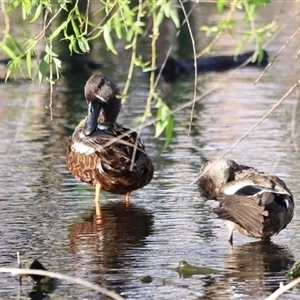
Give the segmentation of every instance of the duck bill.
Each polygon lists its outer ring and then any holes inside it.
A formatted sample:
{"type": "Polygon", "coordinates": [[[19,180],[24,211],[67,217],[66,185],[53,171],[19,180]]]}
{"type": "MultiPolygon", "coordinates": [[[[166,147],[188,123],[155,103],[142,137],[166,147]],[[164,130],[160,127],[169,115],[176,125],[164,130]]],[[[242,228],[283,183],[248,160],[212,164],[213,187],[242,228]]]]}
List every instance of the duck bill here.
{"type": "Polygon", "coordinates": [[[88,136],[89,135],[93,133],[97,126],[97,122],[101,107],[101,104],[96,102],[89,102],[88,105],[88,113],[85,127],[84,131],[84,135],[88,136]]]}

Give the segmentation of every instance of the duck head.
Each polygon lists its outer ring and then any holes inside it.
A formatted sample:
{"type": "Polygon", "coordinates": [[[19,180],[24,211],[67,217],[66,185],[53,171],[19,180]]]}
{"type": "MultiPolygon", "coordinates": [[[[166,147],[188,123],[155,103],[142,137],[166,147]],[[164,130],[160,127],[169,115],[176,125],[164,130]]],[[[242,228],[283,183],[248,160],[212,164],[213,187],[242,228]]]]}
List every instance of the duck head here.
{"type": "Polygon", "coordinates": [[[239,165],[236,162],[225,157],[215,157],[203,165],[200,169],[198,183],[198,189],[201,196],[206,198],[210,200],[215,199],[218,195],[219,189],[225,184],[230,181],[234,180],[234,172],[240,169],[239,165]]]}
{"type": "Polygon", "coordinates": [[[86,101],[88,105],[88,113],[85,126],[84,133],[87,136],[93,133],[97,126],[97,124],[106,123],[115,123],[121,108],[121,101],[119,97],[118,98],[119,91],[115,83],[113,82],[106,76],[97,74],[93,74],[88,80],[85,86],[85,95],[86,101]]]}

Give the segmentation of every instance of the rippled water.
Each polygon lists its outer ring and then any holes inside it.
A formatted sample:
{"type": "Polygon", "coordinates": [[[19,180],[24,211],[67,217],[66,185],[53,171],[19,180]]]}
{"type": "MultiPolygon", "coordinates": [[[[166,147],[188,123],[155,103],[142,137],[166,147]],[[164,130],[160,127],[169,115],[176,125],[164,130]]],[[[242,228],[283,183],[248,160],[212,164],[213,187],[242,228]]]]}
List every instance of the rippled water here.
{"type": "MultiPolygon", "coordinates": [[[[299,59],[294,58],[298,45],[297,41],[292,41],[256,86],[253,82],[261,72],[257,69],[248,69],[220,74],[211,73],[198,78],[199,95],[217,86],[219,87],[196,104],[191,136],[187,136],[190,107],[177,113],[174,137],[169,148],[163,149],[164,138],[154,139],[154,127],[150,126],[143,130],[142,135],[155,167],[155,176],[148,186],[132,193],[130,206],[126,207],[121,196],[103,193],[101,197],[102,221],[99,225],[94,217],[93,188],[74,179],[65,166],[66,141],[77,124],[86,115],[86,106],[83,97],[83,87],[91,71],[68,72],[54,90],[54,123],[50,122],[49,111],[45,108],[48,103],[49,93],[47,84],[11,83],[1,85],[0,112],[0,159],[0,205],[1,209],[0,244],[0,266],[17,266],[16,254],[19,250],[23,262],[29,257],[37,257],[49,270],[83,278],[117,292],[127,299],[263,299],[278,287],[280,282],[289,282],[286,272],[299,257],[299,205],[298,196],[300,192],[298,163],[300,156],[298,151],[299,135],[295,135],[294,144],[291,140],[291,122],[294,111],[297,123],[299,116],[295,107],[297,95],[293,93],[257,128],[231,151],[228,155],[239,162],[274,172],[285,180],[295,196],[295,217],[286,229],[266,243],[235,234],[233,247],[229,247],[226,242],[227,230],[223,222],[215,218],[211,208],[217,204],[200,198],[195,184],[191,186],[203,161],[217,155],[223,154],[277,102],[299,78],[299,59]],[[220,270],[218,274],[181,276],[175,269],[182,260],[220,270]],[[148,283],[143,282],[142,276],[150,276],[152,281],[148,283]]],[[[135,119],[143,112],[148,89],[147,79],[136,75],[130,90],[131,97],[124,105],[118,122],[128,126],[134,126],[135,119]]],[[[17,279],[1,273],[0,282],[0,299],[35,299],[32,292],[32,283],[25,279],[21,287],[17,279]]],[[[160,83],[163,99],[173,108],[192,99],[193,91],[193,78],[171,85],[160,83]]],[[[106,299],[83,287],[61,281],[56,289],[49,295],[50,299],[106,299]]],[[[107,58],[105,66],[101,71],[111,77],[123,88],[127,67],[120,62],[125,58],[121,57],[107,58]]],[[[267,48],[272,58],[285,41],[300,26],[299,19],[290,22],[267,48]]],[[[231,53],[235,46],[231,39],[224,37],[216,46],[217,53],[231,53]]],[[[283,7],[272,6],[278,13],[279,23],[291,15],[291,10],[279,11],[283,7]]],[[[295,288],[284,295],[282,299],[299,299],[299,288],[295,288]]],[[[91,55],[99,61],[108,55],[95,49],[91,55]]],[[[199,34],[199,47],[207,41],[199,34]]],[[[201,11],[201,16],[207,16],[206,11],[201,11]]]]}

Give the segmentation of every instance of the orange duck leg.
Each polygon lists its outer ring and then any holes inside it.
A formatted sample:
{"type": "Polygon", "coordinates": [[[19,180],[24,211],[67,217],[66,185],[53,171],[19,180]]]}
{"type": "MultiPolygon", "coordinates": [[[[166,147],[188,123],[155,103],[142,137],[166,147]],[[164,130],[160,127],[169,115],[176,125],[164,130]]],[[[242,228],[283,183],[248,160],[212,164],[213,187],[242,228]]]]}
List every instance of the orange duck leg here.
{"type": "Polygon", "coordinates": [[[95,200],[94,198],[96,211],[96,216],[100,216],[100,206],[99,201],[101,189],[101,184],[97,183],[95,189],[95,200]]]}
{"type": "Polygon", "coordinates": [[[128,207],[130,204],[130,196],[131,192],[127,192],[125,195],[125,205],[128,207]]]}

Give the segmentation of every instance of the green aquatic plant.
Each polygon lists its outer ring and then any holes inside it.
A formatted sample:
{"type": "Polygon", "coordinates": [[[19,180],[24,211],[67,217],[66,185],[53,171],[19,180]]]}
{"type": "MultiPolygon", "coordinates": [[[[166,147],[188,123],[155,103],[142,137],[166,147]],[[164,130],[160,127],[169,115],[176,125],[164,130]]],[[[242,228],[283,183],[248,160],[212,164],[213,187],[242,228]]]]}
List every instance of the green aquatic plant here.
{"type": "Polygon", "coordinates": [[[287,274],[290,277],[295,278],[300,277],[300,260],[296,262],[289,270],[287,274]]]}
{"type": "MultiPolygon", "coordinates": [[[[54,278],[46,276],[33,274],[28,275],[31,277],[34,282],[34,290],[37,291],[41,291],[46,293],[50,293],[56,288],[57,284],[57,280],[54,278]]],[[[33,258],[29,258],[26,262],[25,265],[25,269],[38,270],[40,270],[47,271],[47,270],[37,259],[33,258]]]]}
{"type": "Polygon", "coordinates": [[[197,274],[200,275],[207,275],[218,274],[222,273],[220,270],[214,269],[208,267],[202,266],[197,266],[189,264],[187,261],[184,260],[180,262],[178,266],[175,270],[177,271],[180,276],[180,277],[187,278],[197,274]]]}
{"type": "Polygon", "coordinates": [[[153,279],[150,275],[142,275],[144,276],[140,276],[139,279],[141,283],[150,283],[154,280],[153,279]]]}

